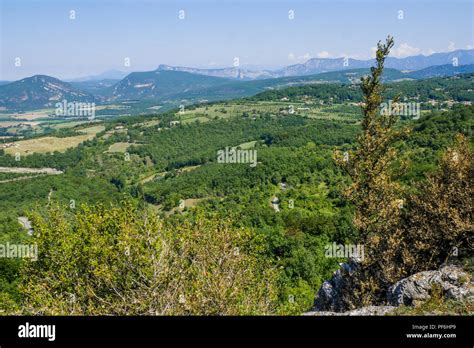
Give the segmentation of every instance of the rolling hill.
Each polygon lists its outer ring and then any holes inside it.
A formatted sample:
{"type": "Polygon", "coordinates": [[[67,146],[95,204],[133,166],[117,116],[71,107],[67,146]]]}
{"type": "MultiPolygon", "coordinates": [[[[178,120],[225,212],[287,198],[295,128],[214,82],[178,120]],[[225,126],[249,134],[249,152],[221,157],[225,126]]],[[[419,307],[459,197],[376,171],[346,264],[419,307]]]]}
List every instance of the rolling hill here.
{"type": "MultiPolygon", "coordinates": [[[[306,76],[286,77],[260,80],[246,81],[230,81],[221,85],[198,89],[183,91],[177,91],[176,93],[167,95],[167,100],[185,100],[190,103],[202,100],[214,101],[252,96],[263,91],[279,89],[295,86],[313,85],[322,84],[355,84],[359,83],[361,77],[369,74],[369,69],[352,69],[339,71],[329,72],[306,76]]],[[[460,67],[444,66],[434,67],[425,70],[405,73],[394,69],[385,69],[383,79],[384,82],[395,82],[409,80],[427,79],[433,77],[448,77],[456,75],[460,73],[470,73],[474,72],[474,65],[460,67]]]]}
{"type": "Polygon", "coordinates": [[[69,82],[75,88],[98,96],[105,97],[110,94],[111,88],[115,85],[120,82],[120,79],[105,79],[101,80],[91,80],[83,81],[69,82]]]}
{"type": "Polygon", "coordinates": [[[416,79],[423,79],[437,77],[445,77],[457,75],[459,74],[470,73],[474,72],[474,64],[465,65],[459,66],[454,66],[451,64],[447,64],[445,65],[433,66],[423,69],[411,72],[406,75],[411,76],[409,77],[416,79]]]}
{"type": "MultiPolygon", "coordinates": [[[[51,107],[59,100],[99,102],[104,103],[119,101],[134,100],[146,102],[176,105],[183,102],[189,104],[204,100],[211,101],[251,96],[264,91],[302,85],[331,83],[352,84],[358,84],[361,77],[369,73],[369,68],[346,69],[309,75],[247,80],[238,80],[177,70],[170,67],[160,66],[158,70],[143,72],[133,72],[120,81],[111,79],[84,81],[67,83],[52,77],[41,75],[35,76],[0,86],[0,105],[12,109],[29,109],[51,107]]],[[[455,66],[451,64],[444,64],[413,71],[402,71],[395,69],[385,68],[383,80],[386,82],[425,79],[436,77],[448,77],[460,74],[474,72],[474,64],[455,66]]]]}
{"type": "Polygon", "coordinates": [[[69,102],[94,102],[99,101],[97,97],[91,94],[75,88],[70,84],[49,76],[43,75],[37,75],[0,86],[0,106],[16,109],[29,109],[49,107],[54,107],[55,104],[65,99],[69,102]]]}
{"type": "Polygon", "coordinates": [[[170,71],[156,70],[145,72],[135,72],[130,74],[118,83],[112,88],[110,97],[114,100],[135,99],[143,99],[158,98],[162,100],[179,93],[185,93],[226,84],[229,80],[224,78],[201,75],[178,71],[170,71]]]}

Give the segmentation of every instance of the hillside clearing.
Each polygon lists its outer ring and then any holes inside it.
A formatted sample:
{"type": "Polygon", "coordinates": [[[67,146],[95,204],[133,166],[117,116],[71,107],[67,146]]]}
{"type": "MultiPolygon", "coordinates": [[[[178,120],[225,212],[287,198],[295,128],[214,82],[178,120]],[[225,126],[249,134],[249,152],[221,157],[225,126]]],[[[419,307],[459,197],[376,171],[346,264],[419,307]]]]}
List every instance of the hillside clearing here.
{"type": "Polygon", "coordinates": [[[92,140],[96,134],[104,130],[105,126],[95,126],[78,130],[78,132],[85,133],[80,135],[70,137],[60,138],[51,136],[32,139],[19,141],[15,143],[15,146],[5,149],[5,153],[12,155],[19,153],[21,155],[29,155],[33,153],[48,153],[57,151],[60,152],[65,152],[67,149],[75,147],[87,140],[92,140]]]}
{"type": "Polygon", "coordinates": [[[109,148],[107,151],[107,153],[123,153],[131,146],[139,146],[144,144],[131,143],[127,142],[118,142],[109,146],[109,148]]]}
{"type": "Polygon", "coordinates": [[[56,175],[63,174],[63,171],[55,169],[56,168],[35,168],[13,167],[0,167],[0,173],[9,173],[30,174],[39,174],[56,175]]]}

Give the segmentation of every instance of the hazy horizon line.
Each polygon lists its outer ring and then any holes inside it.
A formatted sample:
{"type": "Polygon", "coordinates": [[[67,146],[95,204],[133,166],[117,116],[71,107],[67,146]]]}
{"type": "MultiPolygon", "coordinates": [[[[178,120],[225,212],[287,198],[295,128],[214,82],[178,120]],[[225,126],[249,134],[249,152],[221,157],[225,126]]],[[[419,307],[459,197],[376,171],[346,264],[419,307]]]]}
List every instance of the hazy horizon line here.
{"type": "MultiPolygon", "coordinates": [[[[29,74],[17,79],[4,79],[0,78],[0,81],[7,82],[11,82],[18,81],[35,76],[46,76],[53,77],[66,82],[79,82],[79,80],[92,80],[97,77],[109,73],[116,73],[123,74],[124,77],[132,73],[139,72],[148,72],[158,70],[160,66],[167,66],[177,68],[185,68],[203,70],[211,70],[238,69],[247,70],[251,72],[260,70],[261,71],[278,72],[278,71],[287,67],[304,64],[312,60],[334,60],[347,58],[358,61],[369,61],[376,58],[369,58],[365,59],[357,58],[353,58],[353,55],[345,55],[347,56],[327,57],[312,57],[303,62],[299,63],[269,67],[262,64],[243,64],[238,66],[224,65],[211,66],[207,65],[197,65],[197,66],[162,63],[158,64],[154,69],[152,67],[127,71],[126,69],[122,70],[118,68],[112,68],[95,73],[84,74],[73,77],[64,77],[60,75],[45,73],[41,73],[29,74]]],[[[422,53],[414,55],[407,55],[402,57],[391,55],[388,58],[403,59],[422,56],[427,57],[438,54],[446,54],[461,51],[474,51],[474,48],[468,47],[445,51],[436,52],[428,54],[422,53]]],[[[101,79],[123,79],[121,78],[113,78],[105,77],[101,79]]],[[[344,71],[348,69],[340,69],[344,71]]]]}

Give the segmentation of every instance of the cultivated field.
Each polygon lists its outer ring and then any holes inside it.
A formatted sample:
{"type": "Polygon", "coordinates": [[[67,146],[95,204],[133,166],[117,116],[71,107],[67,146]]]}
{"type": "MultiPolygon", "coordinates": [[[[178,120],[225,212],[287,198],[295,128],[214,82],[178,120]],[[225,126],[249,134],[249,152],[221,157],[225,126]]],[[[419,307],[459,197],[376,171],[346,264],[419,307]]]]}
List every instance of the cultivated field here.
{"type": "Polygon", "coordinates": [[[14,181],[26,180],[38,177],[45,175],[58,175],[63,173],[63,171],[58,170],[54,168],[36,168],[14,167],[0,167],[0,184],[6,183],[14,181]]]}
{"type": "Polygon", "coordinates": [[[267,113],[271,115],[285,115],[292,114],[304,116],[309,118],[339,120],[353,120],[359,118],[360,114],[360,106],[348,104],[320,105],[316,100],[306,100],[304,101],[292,101],[268,102],[264,101],[239,103],[225,103],[202,106],[192,109],[186,109],[182,112],[178,112],[174,115],[184,124],[191,123],[197,121],[202,122],[206,122],[216,118],[225,118],[241,116],[253,117],[263,113],[267,113]]]}
{"type": "Polygon", "coordinates": [[[40,110],[36,110],[23,113],[2,114],[2,116],[6,116],[15,119],[27,120],[30,121],[48,117],[49,115],[54,114],[55,110],[53,109],[38,109],[40,110]]]}
{"type": "Polygon", "coordinates": [[[131,146],[139,146],[143,144],[141,144],[125,142],[118,142],[109,146],[108,153],[123,153],[131,146]]]}
{"type": "Polygon", "coordinates": [[[76,147],[83,142],[94,138],[96,134],[104,130],[105,126],[100,125],[78,130],[78,132],[83,133],[83,134],[75,136],[62,138],[54,137],[43,137],[15,142],[14,146],[5,149],[5,153],[12,155],[19,153],[21,155],[28,155],[34,153],[48,153],[57,151],[59,152],[63,152],[70,148],[76,147]]]}

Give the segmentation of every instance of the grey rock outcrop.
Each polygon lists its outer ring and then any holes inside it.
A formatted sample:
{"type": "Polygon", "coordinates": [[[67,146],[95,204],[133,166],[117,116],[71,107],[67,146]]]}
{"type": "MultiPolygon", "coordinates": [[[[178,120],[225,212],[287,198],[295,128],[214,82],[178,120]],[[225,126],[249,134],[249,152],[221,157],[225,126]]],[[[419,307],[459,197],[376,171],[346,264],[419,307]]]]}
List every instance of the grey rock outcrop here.
{"type": "Polygon", "coordinates": [[[347,309],[342,299],[345,286],[351,276],[358,267],[359,263],[355,259],[351,259],[348,263],[341,264],[341,268],[335,272],[332,278],[322,284],[316,296],[313,310],[304,314],[305,315],[336,316],[341,315],[385,315],[389,313],[399,306],[404,305],[414,305],[418,303],[426,301],[431,297],[433,286],[439,287],[445,297],[462,301],[470,301],[474,302],[474,276],[464,271],[461,266],[451,265],[444,265],[438,270],[420,272],[412,275],[399,281],[389,288],[387,292],[387,301],[386,305],[378,306],[369,306],[351,310],[347,309]]]}
{"type": "Polygon", "coordinates": [[[336,271],[331,279],[323,283],[316,296],[314,304],[314,309],[317,311],[343,312],[347,309],[342,300],[344,282],[346,281],[346,277],[350,277],[358,267],[358,262],[356,259],[352,259],[347,263],[342,263],[341,268],[336,271]]]}
{"type": "Polygon", "coordinates": [[[392,306],[367,306],[356,309],[344,312],[322,311],[313,311],[302,314],[305,316],[378,316],[385,315],[391,312],[398,307],[392,306]]]}
{"type": "Polygon", "coordinates": [[[444,265],[439,270],[419,272],[403,279],[396,283],[388,290],[387,297],[388,303],[393,306],[410,305],[428,300],[430,297],[433,286],[439,286],[443,294],[448,298],[459,300],[463,300],[467,297],[470,301],[474,300],[474,284],[472,276],[462,270],[459,266],[449,265],[444,265]]]}

